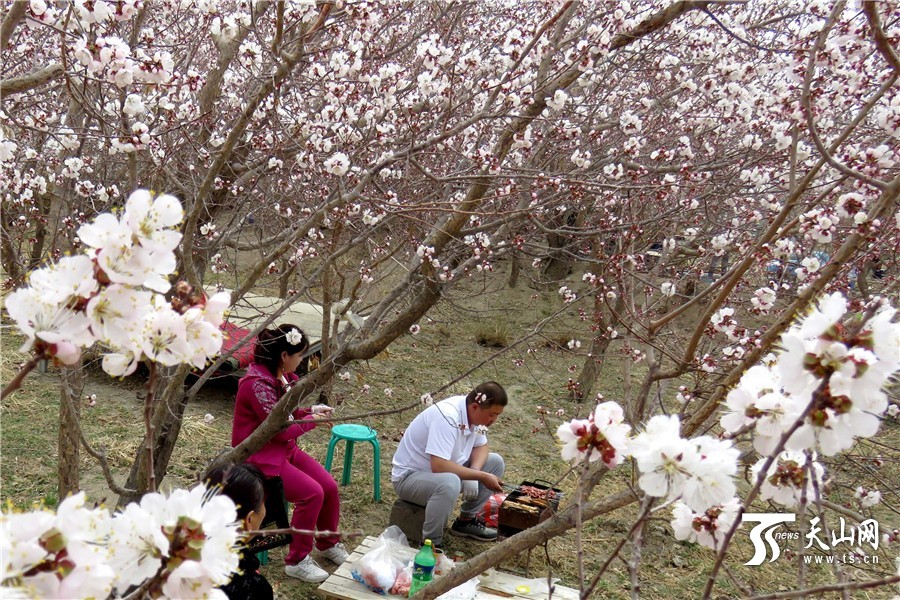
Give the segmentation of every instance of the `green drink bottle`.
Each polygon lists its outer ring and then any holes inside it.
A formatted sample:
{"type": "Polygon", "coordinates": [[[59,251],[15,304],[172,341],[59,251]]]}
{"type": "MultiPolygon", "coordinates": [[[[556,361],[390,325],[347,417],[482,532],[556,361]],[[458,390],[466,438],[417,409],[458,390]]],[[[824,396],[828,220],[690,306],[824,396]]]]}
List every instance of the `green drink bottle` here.
{"type": "Polygon", "coordinates": [[[432,543],[430,539],[425,539],[424,544],[416,555],[413,562],[412,579],[409,594],[410,597],[427,584],[432,581],[434,568],[436,563],[436,558],[433,549],[432,543]]]}

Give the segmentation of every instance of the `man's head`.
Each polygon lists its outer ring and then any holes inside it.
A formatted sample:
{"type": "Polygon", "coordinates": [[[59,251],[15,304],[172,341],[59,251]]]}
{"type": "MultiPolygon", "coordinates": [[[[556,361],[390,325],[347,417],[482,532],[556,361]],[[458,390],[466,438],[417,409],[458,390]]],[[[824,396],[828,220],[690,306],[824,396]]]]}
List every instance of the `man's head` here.
{"type": "Polygon", "coordinates": [[[479,385],[467,395],[466,399],[468,422],[473,425],[491,426],[503,411],[508,401],[504,388],[496,382],[486,382],[479,385]]]}

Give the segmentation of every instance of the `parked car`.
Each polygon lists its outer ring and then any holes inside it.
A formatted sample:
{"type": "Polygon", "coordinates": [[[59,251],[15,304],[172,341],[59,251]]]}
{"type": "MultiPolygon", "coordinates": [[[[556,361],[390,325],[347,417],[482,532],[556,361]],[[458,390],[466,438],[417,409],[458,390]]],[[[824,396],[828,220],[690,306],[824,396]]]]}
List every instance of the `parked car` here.
{"type": "MultiPolygon", "coordinates": [[[[230,377],[238,378],[244,375],[246,367],[252,362],[255,338],[252,334],[254,329],[285,304],[285,299],[252,293],[247,293],[228,311],[225,322],[220,326],[225,335],[220,355],[237,348],[218,368],[210,378],[230,377]]],[[[296,372],[301,375],[315,369],[321,356],[321,341],[324,310],[320,305],[296,301],[284,310],[269,326],[290,323],[299,326],[310,339],[310,347],[304,354],[304,358],[296,372]]],[[[342,321],[339,325],[339,330],[343,330],[348,322],[342,321]]],[[[208,293],[219,291],[210,289],[208,293]]]]}

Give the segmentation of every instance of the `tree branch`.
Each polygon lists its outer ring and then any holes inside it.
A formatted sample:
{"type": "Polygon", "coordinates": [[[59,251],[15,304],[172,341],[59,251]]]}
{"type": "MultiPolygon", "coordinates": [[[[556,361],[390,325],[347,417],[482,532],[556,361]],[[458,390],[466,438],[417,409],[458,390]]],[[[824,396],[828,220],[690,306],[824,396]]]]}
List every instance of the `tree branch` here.
{"type": "Polygon", "coordinates": [[[652,15],[630,31],[618,34],[610,41],[610,51],[622,48],[637,40],[663,28],[684,14],[693,10],[705,10],[711,2],[679,1],[652,15]]]}
{"type": "Polygon", "coordinates": [[[21,77],[13,78],[0,81],[0,97],[6,96],[10,94],[21,93],[35,88],[45,84],[63,74],[64,70],[62,64],[55,64],[21,77]]]}
{"type": "MultiPolygon", "coordinates": [[[[573,503],[544,522],[523,531],[494,545],[486,551],[456,566],[445,576],[434,581],[422,590],[416,598],[422,600],[432,600],[443,593],[482,573],[490,567],[561,535],[575,527],[577,506],[573,503]]],[[[641,499],[632,490],[626,490],[586,504],[580,508],[583,520],[587,521],[626,506],[641,499]]]]}
{"type": "MultiPolygon", "coordinates": [[[[78,419],[73,419],[70,423],[75,429],[82,445],[87,452],[98,461],[107,484],[112,492],[120,496],[130,493],[134,493],[134,490],[125,488],[117,484],[112,474],[105,449],[95,450],[89,443],[78,419]]],[[[64,394],[63,399],[68,405],[70,411],[75,415],[75,407],[71,396],[64,394]]]]}
{"type": "Polygon", "coordinates": [[[815,72],[816,56],[824,44],[839,15],[844,10],[845,2],[841,1],[835,4],[825,24],[816,39],[815,43],[810,51],[806,67],[805,77],[801,95],[801,104],[804,109],[807,128],[817,149],[830,165],[845,175],[864,182],[878,189],[883,189],[887,182],[873,178],[851,168],[835,159],[832,155],[832,150],[825,147],[818,133],[812,103],[812,85],[815,72]]]}
{"type": "Polygon", "coordinates": [[[861,2],[863,14],[865,14],[875,40],[876,47],[893,70],[900,76],[900,58],[894,49],[889,39],[883,29],[878,12],[877,13],[878,2],[872,1],[861,2]]]}
{"type": "Polygon", "coordinates": [[[9,8],[0,26],[0,51],[4,50],[9,42],[15,29],[24,17],[30,4],[29,0],[15,0],[9,8]]]}
{"type": "Polygon", "coordinates": [[[5,386],[0,394],[0,400],[5,399],[7,396],[21,388],[22,383],[27,375],[36,367],[41,360],[46,360],[46,355],[42,352],[40,352],[24,363],[18,372],[10,382],[5,386]]]}
{"type": "Polygon", "coordinates": [[[822,586],[800,590],[795,590],[783,592],[779,592],[751,597],[747,600],[778,600],[790,598],[807,597],[821,597],[825,592],[867,589],[889,585],[900,582],[900,574],[877,580],[841,583],[822,586]]]}

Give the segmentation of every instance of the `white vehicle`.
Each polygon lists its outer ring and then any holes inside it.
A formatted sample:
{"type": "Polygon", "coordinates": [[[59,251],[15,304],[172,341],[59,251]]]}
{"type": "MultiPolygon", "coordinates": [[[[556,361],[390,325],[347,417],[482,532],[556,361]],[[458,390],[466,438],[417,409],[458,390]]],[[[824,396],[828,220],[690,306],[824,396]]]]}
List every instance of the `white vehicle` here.
{"type": "MultiPolygon", "coordinates": [[[[232,354],[217,370],[213,377],[230,376],[228,377],[242,376],[246,367],[252,360],[255,336],[243,341],[260,325],[279,310],[289,300],[248,292],[228,310],[222,328],[226,335],[222,348],[222,355],[237,347],[232,354]]],[[[320,355],[324,310],[320,305],[296,301],[275,317],[268,327],[289,323],[300,327],[310,340],[310,347],[304,354],[304,359],[298,369],[298,375],[316,369],[320,355]]],[[[207,288],[206,292],[210,295],[219,291],[233,292],[229,289],[221,289],[207,288]]],[[[342,320],[339,324],[338,329],[342,331],[348,322],[342,320]]]]}

